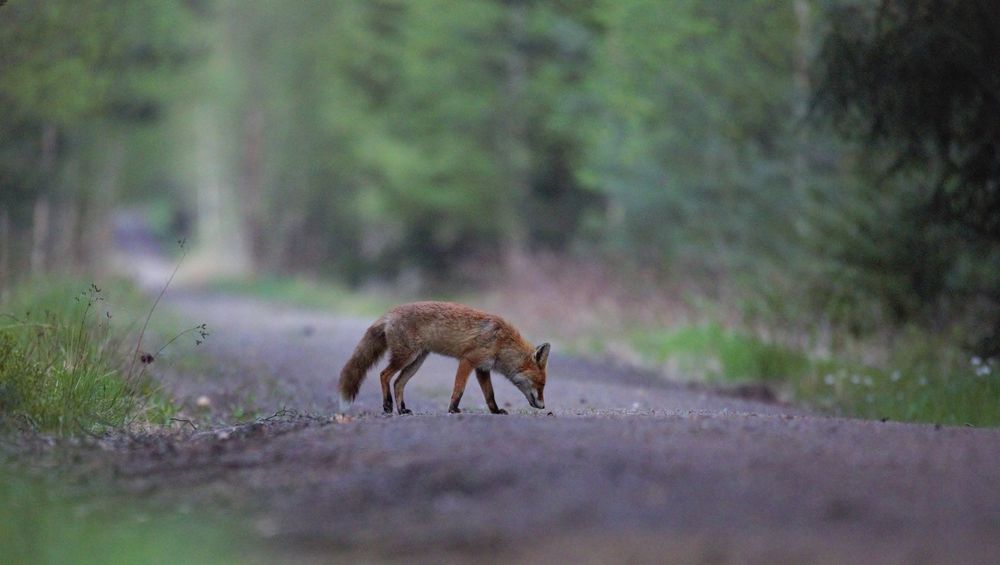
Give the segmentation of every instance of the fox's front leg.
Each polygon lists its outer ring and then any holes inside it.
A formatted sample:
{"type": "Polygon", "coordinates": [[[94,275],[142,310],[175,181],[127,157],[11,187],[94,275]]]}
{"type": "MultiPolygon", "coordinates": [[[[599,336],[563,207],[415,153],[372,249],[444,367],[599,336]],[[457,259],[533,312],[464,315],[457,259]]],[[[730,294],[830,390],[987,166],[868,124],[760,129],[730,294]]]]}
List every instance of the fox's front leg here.
{"type": "Polygon", "coordinates": [[[469,376],[474,367],[469,361],[462,359],[458,367],[453,391],[449,408],[449,413],[460,413],[459,404],[462,396],[469,376]]]}
{"type": "Polygon", "coordinates": [[[499,408],[495,400],[490,374],[488,370],[477,369],[476,372],[477,379],[481,388],[488,407],[491,413],[496,414],[507,414],[507,411],[499,408]]]}

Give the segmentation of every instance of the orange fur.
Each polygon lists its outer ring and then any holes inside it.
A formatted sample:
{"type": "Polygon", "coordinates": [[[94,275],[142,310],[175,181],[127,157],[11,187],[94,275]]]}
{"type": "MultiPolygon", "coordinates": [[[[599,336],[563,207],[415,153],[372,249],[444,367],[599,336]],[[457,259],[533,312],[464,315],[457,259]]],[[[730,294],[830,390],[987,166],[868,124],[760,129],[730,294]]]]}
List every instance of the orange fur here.
{"type": "Polygon", "coordinates": [[[416,302],[395,307],[373,323],[341,372],[340,389],[343,400],[350,401],[356,396],[365,375],[387,348],[389,355],[389,365],[382,373],[383,406],[387,412],[392,410],[392,400],[388,382],[397,371],[402,371],[395,384],[397,409],[402,413],[408,413],[403,402],[403,388],[428,353],[436,353],[461,360],[450,411],[458,411],[458,403],[470,372],[475,369],[491,412],[501,413],[494,400],[489,375],[489,370],[496,370],[509,378],[535,407],[543,407],[547,360],[549,345],[545,343],[534,349],[513,326],[498,316],[456,303],[438,302],[416,302]]]}

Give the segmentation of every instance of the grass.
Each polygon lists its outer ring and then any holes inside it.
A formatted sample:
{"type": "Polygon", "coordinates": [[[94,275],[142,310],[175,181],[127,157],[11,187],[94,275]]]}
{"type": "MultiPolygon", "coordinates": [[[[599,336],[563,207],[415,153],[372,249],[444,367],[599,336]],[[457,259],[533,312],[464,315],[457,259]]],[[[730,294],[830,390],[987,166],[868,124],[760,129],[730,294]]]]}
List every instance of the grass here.
{"type": "Polygon", "coordinates": [[[272,301],[312,308],[323,308],[354,315],[376,316],[382,313],[394,304],[391,298],[359,293],[330,282],[320,282],[298,277],[294,278],[265,276],[251,279],[219,279],[208,284],[208,290],[222,293],[252,296],[272,301]]]}
{"type": "Polygon", "coordinates": [[[35,280],[15,288],[0,310],[0,410],[5,426],[63,435],[100,432],[110,428],[119,428],[137,422],[166,423],[174,409],[146,375],[144,363],[134,364],[133,358],[147,353],[137,351],[139,343],[129,330],[135,323],[117,321],[113,311],[142,308],[142,297],[122,282],[107,289],[75,280],[35,280]],[[114,296],[116,307],[110,307],[104,296],[114,296]]]}
{"type": "Polygon", "coordinates": [[[83,493],[64,485],[61,479],[54,476],[47,479],[27,477],[7,469],[0,472],[0,552],[4,563],[43,564],[69,563],[86,564],[170,563],[237,563],[245,561],[245,556],[238,555],[236,530],[223,524],[211,523],[203,516],[192,516],[186,507],[171,508],[167,505],[153,505],[106,492],[83,493]]]}
{"type": "Polygon", "coordinates": [[[868,418],[960,425],[1000,426],[1000,369],[996,362],[967,356],[940,338],[916,331],[905,333],[889,348],[886,361],[878,366],[867,364],[846,354],[819,357],[763,340],[751,334],[709,323],[671,330],[658,329],[632,332],[629,342],[643,358],[660,365],[665,365],[686,376],[722,383],[767,382],[783,390],[794,400],[838,414],[868,418]]]}
{"type": "Polygon", "coordinates": [[[808,375],[793,384],[797,397],[861,417],[958,425],[1000,426],[1000,375],[996,362],[969,356],[958,349],[941,342],[938,338],[917,332],[909,332],[890,348],[887,362],[883,367],[856,363],[817,361],[808,375]]]}
{"type": "Polygon", "coordinates": [[[659,363],[670,362],[686,374],[696,374],[710,380],[737,381],[781,381],[802,373],[809,366],[809,360],[803,355],[781,346],[767,343],[749,335],[723,329],[721,325],[710,323],[671,331],[661,330],[634,332],[630,340],[638,352],[647,358],[659,363]]]}

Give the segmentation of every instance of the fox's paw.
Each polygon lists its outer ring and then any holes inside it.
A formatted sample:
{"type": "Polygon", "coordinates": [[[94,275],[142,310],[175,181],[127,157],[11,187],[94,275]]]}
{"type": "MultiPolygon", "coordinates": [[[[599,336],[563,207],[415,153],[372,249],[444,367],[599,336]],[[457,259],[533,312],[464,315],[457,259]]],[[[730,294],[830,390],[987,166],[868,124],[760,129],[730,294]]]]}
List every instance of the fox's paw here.
{"type": "Polygon", "coordinates": [[[492,411],[493,414],[500,415],[506,415],[509,413],[504,409],[498,409],[494,411],[492,411]]]}
{"type": "Polygon", "coordinates": [[[449,409],[449,413],[456,414],[460,414],[461,412],[461,410],[459,408],[455,407],[450,407],[449,409]]]}
{"type": "Polygon", "coordinates": [[[405,408],[400,408],[398,412],[401,415],[409,415],[413,413],[411,409],[405,408]]]}

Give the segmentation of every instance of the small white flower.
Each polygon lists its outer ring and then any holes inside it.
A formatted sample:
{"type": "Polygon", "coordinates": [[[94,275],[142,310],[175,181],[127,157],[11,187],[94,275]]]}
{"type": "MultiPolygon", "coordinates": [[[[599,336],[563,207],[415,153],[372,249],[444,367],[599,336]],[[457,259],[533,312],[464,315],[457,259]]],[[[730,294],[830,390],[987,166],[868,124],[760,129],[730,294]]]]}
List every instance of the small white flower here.
{"type": "Polygon", "coordinates": [[[975,367],[982,365],[982,360],[981,358],[977,356],[973,356],[970,361],[971,361],[971,364],[975,367]]]}
{"type": "Polygon", "coordinates": [[[928,384],[928,380],[925,376],[921,376],[918,380],[918,384],[921,386],[925,386],[928,384]]]}
{"type": "Polygon", "coordinates": [[[901,379],[901,374],[899,370],[895,370],[891,373],[890,378],[891,382],[897,382],[901,379]]]}
{"type": "Polygon", "coordinates": [[[864,384],[868,387],[872,387],[874,383],[872,377],[867,375],[866,375],[863,380],[864,384]]]}
{"type": "Polygon", "coordinates": [[[861,382],[861,378],[860,376],[856,374],[852,374],[850,378],[851,383],[855,385],[859,385],[861,382]]]}
{"type": "Polygon", "coordinates": [[[835,379],[833,375],[829,373],[825,375],[824,380],[823,378],[825,384],[829,386],[833,386],[835,382],[835,379]]]}

